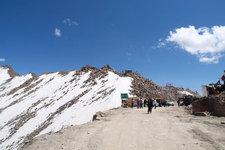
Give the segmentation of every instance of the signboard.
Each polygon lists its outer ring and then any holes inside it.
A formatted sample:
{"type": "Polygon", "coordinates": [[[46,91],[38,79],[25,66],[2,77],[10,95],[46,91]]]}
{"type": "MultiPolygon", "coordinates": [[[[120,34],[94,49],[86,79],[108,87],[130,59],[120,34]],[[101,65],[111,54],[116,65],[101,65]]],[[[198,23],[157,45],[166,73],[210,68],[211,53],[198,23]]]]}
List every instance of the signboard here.
{"type": "Polygon", "coordinates": [[[128,94],[126,93],[121,93],[121,99],[128,99],[128,94]]]}

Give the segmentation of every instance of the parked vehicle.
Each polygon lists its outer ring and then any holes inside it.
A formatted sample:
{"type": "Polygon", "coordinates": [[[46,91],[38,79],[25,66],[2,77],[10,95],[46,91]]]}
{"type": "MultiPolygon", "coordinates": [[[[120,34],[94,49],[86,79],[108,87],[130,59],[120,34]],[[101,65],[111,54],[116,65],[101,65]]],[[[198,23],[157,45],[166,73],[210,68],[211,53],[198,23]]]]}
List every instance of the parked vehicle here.
{"type": "Polygon", "coordinates": [[[159,97],[156,98],[157,106],[157,107],[161,107],[161,98],[159,97]]]}
{"type": "Polygon", "coordinates": [[[161,100],[162,107],[163,105],[164,107],[168,104],[166,104],[166,100],[161,100]]]}
{"type": "Polygon", "coordinates": [[[164,100],[160,97],[157,97],[156,99],[157,105],[155,106],[160,107],[164,106],[165,108],[166,104],[166,100],[164,100]]]}
{"type": "Polygon", "coordinates": [[[166,106],[174,106],[174,102],[170,100],[166,100],[166,106]]]}
{"type": "Polygon", "coordinates": [[[187,95],[183,97],[183,102],[180,104],[183,105],[188,106],[189,105],[194,101],[196,100],[196,97],[189,95],[187,95]]]}

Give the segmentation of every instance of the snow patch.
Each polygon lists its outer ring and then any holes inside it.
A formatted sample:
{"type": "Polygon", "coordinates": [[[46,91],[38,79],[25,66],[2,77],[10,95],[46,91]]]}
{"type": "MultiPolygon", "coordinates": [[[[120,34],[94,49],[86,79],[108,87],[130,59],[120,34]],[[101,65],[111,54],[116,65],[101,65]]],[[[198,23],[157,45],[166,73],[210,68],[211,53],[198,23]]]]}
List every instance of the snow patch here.
{"type": "Polygon", "coordinates": [[[185,95],[189,95],[193,96],[193,94],[187,91],[178,91],[179,94],[185,95]]]}

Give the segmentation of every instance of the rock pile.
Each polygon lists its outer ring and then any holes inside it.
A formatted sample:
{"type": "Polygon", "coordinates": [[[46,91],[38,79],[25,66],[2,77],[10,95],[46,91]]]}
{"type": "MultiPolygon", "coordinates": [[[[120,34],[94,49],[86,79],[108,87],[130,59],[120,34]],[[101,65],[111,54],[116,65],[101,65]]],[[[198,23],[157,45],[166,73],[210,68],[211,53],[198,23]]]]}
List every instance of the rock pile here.
{"type": "Polygon", "coordinates": [[[130,72],[125,74],[125,73],[122,75],[128,76],[132,78],[133,78],[132,85],[132,89],[131,94],[140,97],[148,98],[149,96],[153,97],[157,97],[161,95],[162,88],[161,87],[150,80],[143,77],[138,73],[136,72],[130,72]]]}
{"type": "Polygon", "coordinates": [[[100,118],[105,117],[105,113],[104,113],[100,111],[99,112],[95,112],[97,113],[93,115],[93,117],[92,121],[100,120],[100,118]]]}

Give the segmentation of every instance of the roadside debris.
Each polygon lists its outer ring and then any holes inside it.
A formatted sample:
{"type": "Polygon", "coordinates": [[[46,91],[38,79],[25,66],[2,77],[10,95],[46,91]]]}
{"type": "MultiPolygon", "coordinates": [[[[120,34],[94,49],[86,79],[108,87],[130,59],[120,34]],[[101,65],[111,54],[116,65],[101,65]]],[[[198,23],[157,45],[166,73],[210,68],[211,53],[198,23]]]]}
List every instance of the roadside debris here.
{"type": "Polygon", "coordinates": [[[194,112],[193,114],[197,116],[209,116],[210,114],[210,113],[206,111],[207,112],[194,112]]]}
{"type": "Polygon", "coordinates": [[[93,117],[92,121],[100,120],[101,117],[105,117],[105,113],[98,111],[100,112],[95,112],[97,113],[93,115],[93,117]]]}

